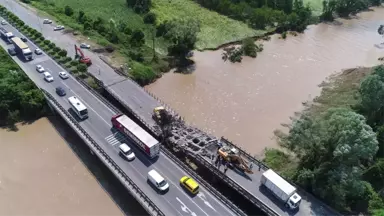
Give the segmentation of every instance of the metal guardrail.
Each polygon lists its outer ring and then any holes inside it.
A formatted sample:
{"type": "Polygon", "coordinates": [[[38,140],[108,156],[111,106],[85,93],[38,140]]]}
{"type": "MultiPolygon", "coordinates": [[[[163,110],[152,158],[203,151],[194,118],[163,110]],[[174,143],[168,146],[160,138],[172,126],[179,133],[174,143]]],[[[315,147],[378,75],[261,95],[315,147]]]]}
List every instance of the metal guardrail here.
{"type": "Polygon", "coordinates": [[[199,155],[196,155],[195,159],[202,164],[217,176],[221,178],[224,182],[234,189],[236,190],[255,205],[263,211],[270,216],[278,216],[280,215],[263,202],[254,196],[249,192],[247,190],[240,186],[233,180],[227,176],[219,170],[209,162],[199,155]]]}
{"type": "Polygon", "coordinates": [[[244,216],[248,215],[244,213],[241,209],[236,206],[224,196],[214,188],[207,182],[194,171],[181,161],[167,149],[163,146],[161,146],[161,148],[162,152],[166,155],[176,164],[181,167],[190,175],[194,178],[198,180],[200,183],[202,185],[219,200],[235,213],[239,216],[244,216]]]}
{"type": "Polygon", "coordinates": [[[78,123],[57,101],[52,95],[43,89],[41,89],[42,91],[51,102],[53,102],[53,105],[57,107],[58,111],[61,111],[71,122],[85,137],[89,142],[98,152],[103,158],[99,158],[109,163],[116,170],[112,170],[114,171],[121,175],[133,189],[140,197],[143,201],[147,203],[148,207],[152,209],[155,213],[155,215],[160,216],[165,216],[165,215],[152,201],[127,175],[109,156],[93,139],[78,123]]]}
{"type": "MultiPolygon", "coordinates": [[[[266,170],[270,169],[267,165],[262,162],[249,154],[247,151],[236,145],[227,139],[223,137],[222,136],[220,141],[225,143],[226,144],[236,148],[241,152],[241,154],[245,156],[248,160],[252,162],[256,165],[260,167],[261,169],[266,171],[266,170]]],[[[308,197],[310,197],[313,199],[318,199],[311,194],[294,183],[287,181],[291,184],[296,187],[299,192],[299,193],[303,194],[308,197]]],[[[332,208],[323,202],[322,203],[328,210],[332,212],[332,215],[341,215],[341,214],[337,212],[332,208]]]]}

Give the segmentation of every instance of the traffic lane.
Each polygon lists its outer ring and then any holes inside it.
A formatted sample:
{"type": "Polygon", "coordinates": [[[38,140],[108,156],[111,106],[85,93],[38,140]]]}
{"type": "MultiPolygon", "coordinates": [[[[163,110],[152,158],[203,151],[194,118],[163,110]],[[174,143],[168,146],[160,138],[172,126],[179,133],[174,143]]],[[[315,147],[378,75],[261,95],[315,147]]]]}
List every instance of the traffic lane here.
{"type": "MultiPolygon", "coordinates": [[[[133,180],[150,198],[153,201],[168,215],[186,215],[180,213],[168,200],[161,196],[155,191],[147,184],[142,184],[147,182],[142,180],[146,178],[146,171],[144,171],[144,175],[133,167],[132,165],[127,165],[125,160],[124,160],[119,156],[118,151],[110,146],[106,145],[104,139],[104,142],[99,142],[100,145],[106,153],[112,157],[115,162],[121,166],[128,176],[130,176],[133,180]],[[141,179],[136,177],[141,176],[141,179]]],[[[56,81],[50,82],[45,81],[42,75],[35,70],[35,64],[31,63],[24,63],[16,57],[14,57],[17,63],[21,66],[31,79],[37,85],[42,88],[48,92],[62,105],[64,109],[69,110],[71,106],[69,104],[66,100],[66,97],[62,97],[58,96],[55,92],[55,87],[63,82],[62,80],[58,79],[57,75],[53,75],[56,81]]],[[[91,131],[95,134],[89,134],[93,137],[100,137],[100,133],[91,126],[96,125],[101,125],[104,127],[102,131],[109,131],[110,127],[97,117],[87,119],[81,123],[88,133],[91,131]]],[[[72,96],[71,91],[69,91],[67,96],[72,96]]],[[[92,117],[94,112],[90,110],[90,114],[92,117]]],[[[3,47],[7,47],[3,42],[2,44],[3,47]]]]}
{"type": "MultiPolygon", "coordinates": [[[[85,103],[87,107],[89,107],[95,111],[100,117],[110,123],[111,117],[116,113],[98,99],[83,86],[72,76],[69,73],[69,78],[65,80],[64,79],[63,85],[69,89],[76,94],[77,94],[80,99],[85,103]]],[[[56,62],[50,61],[45,61],[43,66],[46,70],[50,71],[59,77],[59,72],[64,71],[56,62]]]]}
{"type": "MultiPolygon", "coordinates": [[[[166,157],[165,155],[161,154],[158,159],[154,161],[150,160],[146,154],[141,151],[138,147],[127,139],[125,141],[132,149],[136,155],[136,160],[131,162],[133,163],[135,168],[142,170],[148,170],[154,169],[158,171],[168,182],[171,186],[171,190],[166,194],[164,196],[171,200],[174,205],[182,207],[183,206],[193,215],[193,212],[199,215],[234,215],[231,211],[218,200],[211,195],[203,186],[200,186],[200,193],[196,196],[192,196],[181,187],[179,181],[181,177],[187,175],[184,171],[166,157]]],[[[116,150],[118,150],[118,145],[115,145],[116,150]]]]}
{"type": "MultiPolygon", "coordinates": [[[[18,3],[10,0],[9,4],[5,5],[9,10],[18,15],[20,19],[30,26],[41,32],[44,36],[46,38],[56,43],[59,47],[68,51],[68,55],[73,56],[75,55],[74,44],[80,44],[75,38],[70,35],[63,34],[63,31],[53,31],[53,29],[56,24],[42,24],[45,17],[41,17],[36,14],[28,9],[22,6],[18,3]]],[[[125,78],[119,75],[108,65],[99,58],[98,54],[88,51],[83,50],[85,55],[92,59],[93,64],[90,68],[90,72],[94,75],[96,75],[103,80],[105,84],[110,84],[125,78]]],[[[6,2],[6,0],[0,0],[0,2],[6,2]]]]}

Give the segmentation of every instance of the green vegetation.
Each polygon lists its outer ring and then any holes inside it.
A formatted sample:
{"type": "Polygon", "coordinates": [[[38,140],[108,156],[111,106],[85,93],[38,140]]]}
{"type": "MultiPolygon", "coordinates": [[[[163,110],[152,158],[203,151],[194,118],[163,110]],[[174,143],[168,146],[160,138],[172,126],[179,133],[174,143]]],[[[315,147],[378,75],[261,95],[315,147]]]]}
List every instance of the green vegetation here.
{"type": "Polygon", "coordinates": [[[254,58],[258,57],[257,56],[257,52],[261,52],[263,49],[263,45],[261,44],[257,45],[253,39],[251,38],[247,38],[242,41],[242,43],[241,47],[237,47],[233,46],[225,48],[224,47],[224,51],[222,55],[222,59],[225,61],[229,60],[229,61],[233,63],[242,61],[242,56],[248,56],[254,58]]]}
{"type": "Polygon", "coordinates": [[[305,6],[302,0],[285,0],[267,1],[263,0],[245,1],[219,0],[194,0],[202,6],[208,9],[216,11],[219,13],[244,22],[256,29],[265,29],[269,27],[277,27],[277,32],[282,32],[290,30],[300,32],[304,31],[307,25],[311,23],[312,12],[309,6],[305,6]]]}
{"type": "Polygon", "coordinates": [[[0,51],[0,57],[2,60],[0,64],[0,126],[10,125],[23,120],[32,120],[44,114],[46,103],[45,98],[41,92],[9,56],[2,48],[0,51]]]}
{"type": "Polygon", "coordinates": [[[359,68],[347,70],[340,75],[332,77],[328,83],[323,84],[322,94],[311,104],[306,103],[307,108],[299,115],[295,117],[292,124],[287,126],[289,130],[288,135],[278,130],[276,133],[282,150],[272,149],[267,149],[264,161],[273,169],[315,195],[321,198],[330,205],[343,212],[362,213],[367,213],[377,216],[384,213],[384,200],[380,197],[379,193],[384,187],[384,111],[384,65],[372,68],[359,68]]]}
{"type": "Polygon", "coordinates": [[[367,9],[372,6],[377,6],[381,5],[384,1],[382,0],[324,0],[323,3],[323,12],[320,17],[322,20],[329,21],[333,21],[335,17],[335,15],[337,15],[341,17],[347,17],[352,14],[356,14],[356,13],[367,9]]]}

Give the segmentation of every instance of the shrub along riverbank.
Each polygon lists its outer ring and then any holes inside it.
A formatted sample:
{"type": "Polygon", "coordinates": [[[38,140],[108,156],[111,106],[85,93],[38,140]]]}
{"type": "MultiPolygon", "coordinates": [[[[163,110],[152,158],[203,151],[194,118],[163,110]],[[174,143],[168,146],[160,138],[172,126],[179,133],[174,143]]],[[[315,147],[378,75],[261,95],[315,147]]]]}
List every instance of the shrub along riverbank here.
{"type": "Polygon", "coordinates": [[[42,93],[10,57],[7,52],[5,52],[1,47],[0,56],[1,61],[0,66],[0,126],[13,125],[17,122],[22,121],[34,120],[46,113],[46,101],[44,96],[42,93]]]}
{"type": "Polygon", "coordinates": [[[294,120],[292,124],[288,125],[289,133],[285,134],[280,131],[275,132],[284,151],[273,149],[267,149],[264,160],[268,165],[310,192],[321,198],[327,203],[342,212],[365,213],[380,216],[384,215],[384,201],[379,194],[383,192],[384,186],[384,109],[384,66],[379,66],[372,68],[359,68],[346,70],[340,75],[333,77],[330,82],[323,85],[322,94],[318,97],[298,116],[294,120]]]}

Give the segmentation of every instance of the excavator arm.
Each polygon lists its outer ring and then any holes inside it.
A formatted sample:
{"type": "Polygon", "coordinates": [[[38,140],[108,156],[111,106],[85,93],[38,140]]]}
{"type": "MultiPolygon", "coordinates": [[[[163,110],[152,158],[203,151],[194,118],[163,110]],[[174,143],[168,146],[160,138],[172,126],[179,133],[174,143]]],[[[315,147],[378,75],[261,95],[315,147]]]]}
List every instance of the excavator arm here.
{"type": "Polygon", "coordinates": [[[75,59],[79,59],[80,62],[86,64],[88,66],[90,66],[92,63],[91,59],[85,56],[81,49],[75,44],[74,46],[75,48],[75,59]]]}

